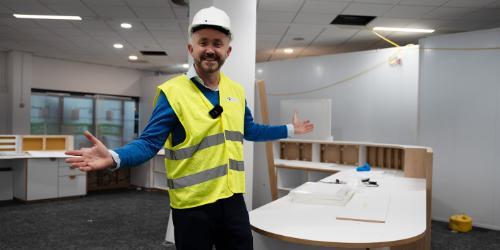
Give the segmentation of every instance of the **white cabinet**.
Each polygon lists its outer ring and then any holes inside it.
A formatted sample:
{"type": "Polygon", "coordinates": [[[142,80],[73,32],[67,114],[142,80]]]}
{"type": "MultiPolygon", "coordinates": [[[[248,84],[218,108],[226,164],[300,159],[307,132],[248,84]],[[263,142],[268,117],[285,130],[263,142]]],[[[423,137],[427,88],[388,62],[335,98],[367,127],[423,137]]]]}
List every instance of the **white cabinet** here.
{"type": "Polygon", "coordinates": [[[34,200],[56,198],[58,197],[58,160],[54,158],[47,159],[27,159],[27,189],[26,200],[34,200]]]}
{"type": "Polygon", "coordinates": [[[155,189],[168,190],[166,178],[165,161],[165,156],[161,153],[154,157],[148,162],[139,167],[131,169],[132,173],[131,180],[131,184],[136,186],[155,189]]]}
{"type": "Polygon", "coordinates": [[[65,163],[63,158],[35,158],[33,159],[25,159],[16,161],[17,166],[15,167],[13,172],[15,181],[14,188],[14,197],[26,201],[57,198],[61,197],[86,195],[86,174],[77,169],[72,169],[65,163]]]}

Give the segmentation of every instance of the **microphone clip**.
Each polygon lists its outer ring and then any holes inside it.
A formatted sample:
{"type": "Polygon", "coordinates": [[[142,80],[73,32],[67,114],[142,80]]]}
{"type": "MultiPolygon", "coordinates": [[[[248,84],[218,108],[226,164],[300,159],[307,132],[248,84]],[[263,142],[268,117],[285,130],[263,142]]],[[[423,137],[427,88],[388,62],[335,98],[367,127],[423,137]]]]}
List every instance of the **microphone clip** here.
{"type": "Polygon", "coordinates": [[[222,106],[218,105],[215,105],[213,109],[209,111],[209,115],[214,119],[215,119],[221,115],[223,111],[223,110],[222,106]]]}

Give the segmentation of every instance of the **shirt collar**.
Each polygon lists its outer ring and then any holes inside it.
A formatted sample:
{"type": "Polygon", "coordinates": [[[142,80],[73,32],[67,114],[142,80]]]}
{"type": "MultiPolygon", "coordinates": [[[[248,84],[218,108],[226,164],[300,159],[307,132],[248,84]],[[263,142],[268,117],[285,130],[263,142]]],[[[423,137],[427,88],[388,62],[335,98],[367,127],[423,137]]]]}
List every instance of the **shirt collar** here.
{"type": "Polygon", "coordinates": [[[207,89],[213,91],[217,91],[219,90],[218,86],[216,89],[209,88],[208,85],[207,87],[201,78],[198,75],[194,66],[194,64],[191,64],[191,65],[186,73],[186,76],[191,80],[197,83],[198,83],[207,89]]]}

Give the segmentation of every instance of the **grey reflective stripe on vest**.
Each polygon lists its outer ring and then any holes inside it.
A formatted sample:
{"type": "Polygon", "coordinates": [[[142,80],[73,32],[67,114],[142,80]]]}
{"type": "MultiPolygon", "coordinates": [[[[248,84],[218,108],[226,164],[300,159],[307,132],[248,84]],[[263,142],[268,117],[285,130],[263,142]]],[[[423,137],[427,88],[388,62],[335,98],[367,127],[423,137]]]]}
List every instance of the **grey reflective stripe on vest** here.
{"type": "Polygon", "coordinates": [[[224,143],[224,134],[222,133],[218,133],[220,134],[217,134],[205,137],[199,144],[189,147],[177,150],[175,150],[165,149],[165,157],[168,159],[175,160],[179,160],[186,159],[191,157],[199,150],[205,149],[206,148],[224,143]]]}
{"type": "Polygon", "coordinates": [[[174,189],[186,187],[205,182],[225,175],[227,174],[227,164],[225,164],[220,166],[210,169],[191,175],[175,179],[167,179],[167,184],[169,188],[174,189]]]}
{"type": "Polygon", "coordinates": [[[226,130],[225,132],[226,140],[236,141],[243,142],[243,139],[244,137],[242,133],[237,131],[232,131],[226,130]]]}
{"type": "Polygon", "coordinates": [[[244,162],[242,161],[238,161],[230,159],[230,162],[229,163],[230,169],[238,171],[244,171],[244,162]]]}

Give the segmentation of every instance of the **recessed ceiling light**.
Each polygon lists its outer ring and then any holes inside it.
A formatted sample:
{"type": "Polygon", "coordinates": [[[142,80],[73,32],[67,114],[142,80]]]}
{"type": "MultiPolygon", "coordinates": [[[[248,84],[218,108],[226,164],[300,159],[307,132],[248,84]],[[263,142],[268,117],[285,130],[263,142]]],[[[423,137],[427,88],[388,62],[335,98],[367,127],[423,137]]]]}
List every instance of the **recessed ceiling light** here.
{"type": "Polygon", "coordinates": [[[119,43],[115,43],[114,45],[113,43],[113,47],[119,49],[123,48],[124,46],[123,45],[119,43]]]}
{"type": "Polygon", "coordinates": [[[128,59],[134,61],[138,59],[139,58],[135,55],[131,55],[127,58],[130,58],[128,59]]]}
{"type": "Polygon", "coordinates": [[[32,19],[46,19],[65,20],[81,20],[83,19],[79,16],[71,16],[53,15],[36,15],[18,14],[13,14],[13,16],[17,18],[32,19]]]}
{"type": "Polygon", "coordinates": [[[120,26],[125,29],[129,29],[133,27],[132,26],[130,23],[121,23],[121,25],[120,26]]]}
{"type": "Polygon", "coordinates": [[[257,69],[257,73],[261,74],[262,72],[263,74],[263,69],[257,69]]]}
{"type": "Polygon", "coordinates": [[[389,27],[374,27],[373,30],[376,31],[389,31],[406,32],[425,33],[432,33],[436,30],[432,29],[425,29],[411,28],[407,28],[389,27]]]}
{"type": "Polygon", "coordinates": [[[303,41],[304,39],[304,37],[295,37],[291,40],[298,41],[303,41]]]}
{"type": "Polygon", "coordinates": [[[284,51],[284,53],[289,54],[293,53],[295,51],[291,48],[286,48],[282,51],[284,51]]]}
{"type": "Polygon", "coordinates": [[[182,68],[188,69],[189,68],[189,64],[185,63],[187,64],[182,64],[182,68]]]}

